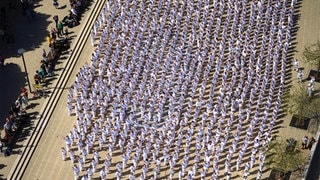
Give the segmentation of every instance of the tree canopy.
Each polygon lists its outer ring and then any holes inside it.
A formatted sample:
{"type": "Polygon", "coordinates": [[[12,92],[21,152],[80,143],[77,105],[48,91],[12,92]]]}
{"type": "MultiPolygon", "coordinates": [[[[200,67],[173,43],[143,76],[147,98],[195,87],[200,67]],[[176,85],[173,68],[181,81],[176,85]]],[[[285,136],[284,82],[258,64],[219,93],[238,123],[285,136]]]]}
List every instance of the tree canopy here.
{"type": "Polygon", "coordinates": [[[312,99],[312,97],[309,97],[307,93],[307,89],[303,84],[299,84],[293,87],[288,97],[289,101],[289,106],[288,110],[290,114],[296,114],[299,116],[304,117],[308,117],[310,116],[311,108],[310,104],[312,99]]]}
{"type": "Polygon", "coordinates": [[[286,173],[288,172],[292,172],[303,169],[307,159],[306,157],[301,150],[296,147],[296,143],[298,142],[292,139],[290,141],[290,139],[286,141],[282,140],[277,140],[273,141],[270,143],[266,153],[267,155],[267,163],[270,167],[274,169],[278,169],[286,173]]]}
{"type": "Polygon", "coordinates": [[[320,69],[320,41],[318,41],[314,44],[312,44],[308,46],[306,46],[302,54],[302,60],[313,65],[317,66],[318,70],[320,69]]]}
{"type": "Polygon", "coordinates": [[[307,88],[305,85],[301,84],[297,84],[291,89],[290,93],[287,97],[288,101],[288,113],[297,115],[299,124],[303,124],[304,118],[310,118],[315,120],[316,129],[318,129],[317,127],[319,126],[320,120],[320,98],[317,96],[308,96],[307,92],[307,88]]]}

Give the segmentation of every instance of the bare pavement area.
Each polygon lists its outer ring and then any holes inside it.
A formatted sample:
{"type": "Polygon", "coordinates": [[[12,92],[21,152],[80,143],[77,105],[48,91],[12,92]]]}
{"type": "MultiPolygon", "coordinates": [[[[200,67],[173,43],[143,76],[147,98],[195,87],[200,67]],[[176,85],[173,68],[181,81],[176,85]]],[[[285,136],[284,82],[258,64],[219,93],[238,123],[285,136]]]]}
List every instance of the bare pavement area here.
{"type": "MultiPolygon", "coordinates": [[[[25,165],[22,179],[74,179],[72,168],[72,163],[68,157],[66,162],[61,160],[61,147],[65,146],[63,139],[69,132],[75,123],[76,116],[69,116],[66,108],[68,89],[73,84],[75,77],[79,70],[85,63],[90,61],[93,50],[88,36],[80,38],[80,32],[84,33],[86,22],[89,22],[91,13],[98,0],[95,0],[89,7],[81,19],[80,25],[70,29],[71,47],[66,53],[61,55],[58,61],[55,72],[58,75],[49,79],[47,89],[49,96],[54,92],[61,94],[50,99],[50,97],[37,99],[30,99],[30,107],[27,111],[30,115],[30,120],[27,125],[23,128],[21,134],[17,134],[15,146],[14,144],[11,155],[6,157],[0,157],[0,171],[1,179],[6,179],[10,173],[11,175],[21,156],[31,148],[34,152],[29,154],[25,159],[31,159],[29,163],[25,165]],[[79,52],[79,56],[72,56],[72,52],[79,44],[81,40],[83,48],[79,52]],[[42,135],[32,140],[32,134],[39,132],[41,128],[36,126],[40,124],[44,129],[42,135]],[[75,63],[71,70],[67,72],[66,68],[73,61],[75,63]],[[59,75],[67,75],[65,83],[59,79],[59,75]],[[42,116],[48,112],[48,104],[52,111],[48,117],[42,116]],[[38,143],[27,144],[31,140],[38,143]]],[[[68,0],[59,0],[60,6],[66,5],[67,7],[59,9],[54,8],[51,1],[39,0],[35,0],[35,21],[30,22],[22,15],[17,0],[15,8],[8,11],[15,36],[15,43],[8,45],[2,42],[0,44],[0,53],[6,54],[5,67],[0,69],[0,83],[2,84],[0,88],[0,117],[3,123],[10,105],[15,101],[20,91],[20,87],[26,86],[23,64],[20,56],[16,51],[21,48],[25,49],[24,57],[25,57],[30,80],[32,81],[32,75],[39,67],[42,49],[48,50],[48,46],[46,37],[54,23],[52,17],[56,14],[62,17],[68,13],[68,0]]],[[[295,51],[292,58],[301,59],[301,54],[303,49],[306,45],[314,43],[320,39],[320,23],[319,19],[320,11],[320,0],[306,0],[299,1],[296,10],[298,16],[296,28],[296,35],[292,41],[292,45],[295,51]]],[[[291,115],[285,115],[278,120],[282,123],[272,134],[284,139],[291,138],[295,138],[300,143],[301,139],[304,135],[315,136],[315,132],[309,132],[305,130],[301,130],[289,126],[291,115]]],[[[297,83],[296,74],[293,70],[289,81],[293,86],[297,83]]],[[[6,5],[10,0],[0,1],[0,5],[6,5]]],[[[306,73],[310,67],[301,63],[306,73]]],[[[266,180],[270,172],[266,171],[263,176],[266,180]]],[[[167,179],[166,172],[162,172],[162,179],[167,179]]],[[[98,173],[95,173],[93,179],[99,179],[98,173]]],[[[242,179],[240,175],[231,179],[242,179]]],[[[301,179],[301,177],[296,177],[292,176],[291,179],[301,179]]],[[[320,86],[316,84],[315,89],[319,90],[320,86]]],[[[253,179],[257,176],[249,176],[253,179]]],[[[108,177],[108,179],[114,179],[114,177],[108,177]]],[[[314,177],[314,179],[319,179],[319,177],[314,177]]],[[[103,158],[106,153],[102,154],[103,158]]]]}

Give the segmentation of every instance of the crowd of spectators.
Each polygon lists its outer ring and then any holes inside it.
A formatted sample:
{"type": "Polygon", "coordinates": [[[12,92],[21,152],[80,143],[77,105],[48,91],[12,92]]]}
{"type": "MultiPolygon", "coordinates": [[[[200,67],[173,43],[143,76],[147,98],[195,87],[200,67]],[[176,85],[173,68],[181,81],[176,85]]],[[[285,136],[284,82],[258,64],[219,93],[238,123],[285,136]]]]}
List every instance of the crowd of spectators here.
{"type": "MultiPolygon", "coordinates": [[[[46,77],[50,77],[50,76],[54,75],[54,69],[61,52],[69,48],[69,38],[68,34],[69,34],[68,28],[71,28],[79,24],[80,18],[85,9],[89,4],[90,0],[70,0],[70,7],[69,14],[61,20],[59,20],[59,15],[55,15],[52,17],[54,21],[55,25],[51,29],[50,33],[48,34],[47,39],[49,49],[48,53],[44,48],[42,51],[42,58],[40,62],[40,66],[39,70],[37,70],[33,76],[34,88],[35,89],[34,96],[43,96],[45,95],[42,90],[44,85],[46,85],[46,77]]],[[[59,9],[59,3],[57,7],[59,9]]]]}
{"type": "MultiPolygon", "coordinates": [[[[24,123],[28,117],[28,113],[27,112],[29,97],[31,97],[29,93],[34,96],[31,98],[46,97],[47,95],[43,90],[43,88],[46,84],[46,78],[50,76],[54,75],[54,67],[60,55],[61,51],[65,50],[69,48],[68,26],[64,24],[66,22],[55,20],[55,24],[47,38],[48,42],[49,51],[47,52],[45,48],[42,51],[42,57],[40,61],[39,69],[33,74],[33,92],[28,92],[26,88],[22,87],[20,94],[14,103],[11,105],[3,127],[2,140],[1,138],[0,143],[1,152],[4,152],[2,147],[8,147],[8,146],[20,125],[24,123]]],[[[70,8],[69,12],[77,21],[75,25],[79,24],[80,17],[86,8],[89,4],[90,0],[70,0],[70,8]]],[[[33,10],[34,6],[34,0],[21,0],[22,14],[28,18],[28,20],[33,20],[35,15],[33,10]]],[[[7,36],[5,30],[8,29],[6,8],[2,6],[0,14],[0,35],[2,40],[6,40],[7,36]],[[3,37],[3,31],[5,35],[3,37]]],[[[54,15],[54,19],[58,19],[58,15],[54,15]]],[[[2,65],[1,61],[2,59],[0,54],[0,65],[2,65]]],[[[13,7],[12,6],[9,2],[9,7],[13,7]]]]}
{"type": "Polygon", "coordinates": [[[29,101],[27,89],[26,89],[23,87],[22,86],[20,93],[20,94],[16,100],[11,106],[7,116],[5,119],[5,123],[3,127],[4,133],[2,140],[3,141],[7,143],[9,143],[12,139],[13,136],[15,132],[18,128],[18,126],[26,120],[26,109],[28,106],[28,101],[29,101]]]}

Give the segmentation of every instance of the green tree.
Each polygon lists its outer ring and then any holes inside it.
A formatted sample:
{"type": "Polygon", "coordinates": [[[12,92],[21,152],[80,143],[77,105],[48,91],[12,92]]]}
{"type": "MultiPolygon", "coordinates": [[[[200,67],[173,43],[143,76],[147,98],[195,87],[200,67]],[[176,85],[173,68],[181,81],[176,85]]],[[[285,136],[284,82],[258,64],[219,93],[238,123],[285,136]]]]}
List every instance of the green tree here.
{"type": "Polygon", "coordinates": [[[319,74],[320,66],[320,41],[318,41],[314,44],[313,44],[306,46],[302,54],[302,59],[303,61],[311,64],[317,66],[317,77],[315,78],[320,78],[319,74]]]}
{"type": "Polygon", "coordinates": [[[312,124],[314,128],[310,128],[313,130],[310,132],[316,132],[318,130],[320,123],[320,98],[312,98],[309,108],[309,117],[314,120],[314,124],[312,124]]]}
{"type": "Polygon", "coordinates": [[[312,97],[309,97],[307,93],[307,88],[302,84],[298,84],[292,88],[288,97],[289,102],[288,103],[288,112],[291,114],[296,114],[298,118],[298,123],[300,123],[296,125],[303,124],[304,122],[303,117],[309,117],[311,112],[311,103],[312,97]]]}
{"type": "Polygon", "coordinates": [[[267,165],[274,169],[280,170],[284,172],[284,173],[293,172],[301,170],[303,170],[306,162],[307,162],[307,158],[304,154],[300,149],[296,147],[298,142],[296,140],[292,139],[288,139],[287,141],[281,140],[276,140],[271,142],[266,152],[267,157],[266,162],[267,165]]]}
{"type": "Polygon", "coordinates": [[[312,96],[308,96],[307,91],[307,87],[303,84],[297,84],[291,89],[290,93],[287,98],[288,98],[288,112],[293,115],[297,115],[295,116],[299,119],[296,123],[297,127],[304,124],[304,118],[309,118],[314,120],[316,128],[315,130],[317,130],[320,124],[320,98],[314,95],[312,96]]]}

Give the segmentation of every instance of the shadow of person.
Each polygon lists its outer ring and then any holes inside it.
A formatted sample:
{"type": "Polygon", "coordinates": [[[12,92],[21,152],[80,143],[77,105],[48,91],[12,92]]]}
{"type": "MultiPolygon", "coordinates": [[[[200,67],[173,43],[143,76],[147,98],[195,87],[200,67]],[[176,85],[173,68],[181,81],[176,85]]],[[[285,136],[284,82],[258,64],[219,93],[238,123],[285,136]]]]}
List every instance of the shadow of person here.
{"type": "Polygon", "coordinates": [[[57,8],[58,9],[64,9],[68,6],[66,5],[64,5],[57,8]]]}
{"type": "Polygon", "coordinates": [[[7,166],[8,165],[2,164],[0,164],[0,169],[1,169],[7,166]]]}

